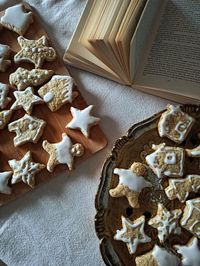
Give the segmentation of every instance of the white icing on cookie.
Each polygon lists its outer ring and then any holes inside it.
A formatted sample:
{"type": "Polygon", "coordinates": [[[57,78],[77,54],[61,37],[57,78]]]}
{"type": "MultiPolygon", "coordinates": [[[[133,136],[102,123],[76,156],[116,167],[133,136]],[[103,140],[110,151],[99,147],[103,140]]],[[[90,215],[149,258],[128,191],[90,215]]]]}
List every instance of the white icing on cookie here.
{"type": "Polygon", "coordinates": [[[177,160],[176,162],[176,154],[172,152],[168,152],[168,154],[167,152],[164,160],[164,163],[169,164],[176,164],[177,160]]]}
{"type": "Polygon", "coordinates": [[[11,189],[8,185],[9,178],[11,177],[12,173],[13,172],[0,172],[0,193],[7,194],[11,194],[11,189]]]}
{"type": "Polygon", "coordinates": [[[53,92],[47,92],[43,97],[44,102],[48,103],[49,102],[54,98],[54,96],[53,92]]]}
{"type": "Polygon", "coordinates": [[[57,159],[60,164],[64,164],[71,165],[73,164],[73,157],[71,153],[72,143],[70,139],[67,135],[63,135],[63,137],[62,141],[56,144],[57,158],[57,159]]]}
{"type": "Polygon", "coordinates": [[[152,254],[155,259],[156,259],[158,266],[175,266],[179,265],[180,261],[179,261],[178,257],[173,254],[168,252],[168,251],[163,248],[158,247],[160,246],[155,245],[152,251],[152,254]]]}
{"type": "Polygon", "coordinates": [[[194,156],[200,156],[200,148],[199,150],[195,150],[191,151],[191,154],[194,156]]]}

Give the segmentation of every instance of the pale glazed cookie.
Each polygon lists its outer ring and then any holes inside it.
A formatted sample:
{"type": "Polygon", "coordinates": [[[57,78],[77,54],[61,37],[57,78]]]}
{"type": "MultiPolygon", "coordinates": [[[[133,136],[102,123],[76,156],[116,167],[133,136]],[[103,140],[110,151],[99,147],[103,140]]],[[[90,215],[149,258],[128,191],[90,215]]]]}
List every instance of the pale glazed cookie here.
{"type": "Polygon", "coordinates": [[[192,149],[186,149],[186,153],[189,157],[200,158],[200,145],[192,149]]]}
{"type": "Polygon", "coordinates": [[[196,175],[192,174],[194,175],[186,175],[186,177],[184,178],[176,179],[178,178],[173,179],[169,179],[169,185],[166,189],[165,187],[165,192],[167,196],[170,200],[174,200],[174,199],[178,198],[179,201],[183,203],[184,202],[185,202],[190,192],[194,192],[196,193],[199,191],[200,187],[200,175],[196,175]]]}
{"type": "Polygon", "coordinates": [[[25,12],[25,9],[22,3],[18,5],[10,7],[5,10],[5,14],[1,17],[1,23],[4,27],[17,33],[20,35],[24,35],[32,22],[33,24],[32,12],[25,12]]]}
{"type": "Polygon", "coordinates": [[[10,65],[11,65],[11,60],[10,62],[9,58],[11,51],[10,47],[7,45],[0,44],[0,72],[5,72],[10,65]]]}
{"type": "Polygon", "coordinates": [[[7,104],[11,101],[11,98],[9,97],[7,97],[9,90],[9,86],[6,84],[0,82],[0,108],[2,109],[6,108],[7,104]]]}
{"type": "Polygon", "coordinates": [[[67,124],[66,128],[75,129],[79,129],[85,137],[89,138],[89,131],[91,127],[97,124],[100,120],[100,118],[95,117],[91,115],[92,109],[93,109],[93,105],[91,105],[82,110],[76,109],[78,108],[71,107],[70,110],[73,117],[71,121],[67,124]]]}
{"type": "Polygon", "coordinates": [[[185,140],[193,125],[195,121],[194,118],[193,118],[186,113],[182,112],[179,106],[175,106],[168,104],[167,107],[167,111],[164,112],[161,116],[158,125],[158,130],[160,137],[166,137],[177,143],[181,143],[185,140]]]}
{"type": "MultiPolygon", "coordinates": [[[[200,250],[198,244],[198,239],[194,237],[190,239],[187,244],[183,246],[184,245],[175,245],[174,247],[177,251],[182,257],[181,264],[183,266],[199,266],[200,264],[200,250]]],[[[170,263],[169,265],[171,266],[170,263]]]]}
{"type": "Polygon", "coordinates": [[[186,207],[184,208],[183,215],[181,219],[181,226],[188,230],[190,232],[194,235],[200,238],[200,198],[193,198],[195,199],[187,200],[186,203],[186,207]]]}
{"type": "Polygon", "coordinates": [[[163,248],[162,248],[157,245],[155,245],[153,249],[149,252],[143,255],[136,257],[135,262],[136,262],[136,266],[179,266],[180,264],[180,260],[177,256],[163,248]]]}
{"type": "Polygon", "coordinates": [[[15,132],[16,134],[15,138],[14,139],[14,143],[15,147],[16,147],[25,143],[30,142],[37,143],[37,142],[42,135],[43,133],[43,131],[46,125],[46,122],[38,118],[30,116],[26,114],[23,117],[15,121],[11,122],[8,126],[8,130],[11,132],[15,132]]]}
{"type": "Polygon", "coordinates": [[[155,174],[159,177],[157,178],[162,178],[164,175],[170,177],[179,177],[183,176],[184,172],[184,165],[185,153],[184,149],[177,147],[170,147],[165,145],[167,144],[163,143],[159,145],[152,145],[152,149],[156,151],[146,156],[146,161],[155,174]]]}
{"type": "Polygon", "coordinates": [[[35,185],[35,175],[40,171],[45,168],[45,165],[38,163],[33,162],[32,159],[31,153],[32,152],[28,151],[21,160],[18,161],[14,159],[13,160],[9,160],[8,162],[13,171],[13,175],[11,180],[11,184],[14,184],[19,182],[22,181],[28,185],[33,188],[35,185]]]}
{"type": "Polygon", "coordinates": [[[119,176],[119,182],[116,188],[112,189],[109,190],[109,194],[113,197],[121,197],[125,196],[127,199],[131,207],[135,208],[139,208],[139,201],[138,203],[140,191],[141,192],[145,187],[151,187],[152,185],[151,183],[145,180],[145,177],[147,177],[147,169],[144,164],[138,162],[134,162],[131,166],[130,169],[125,169],[115,168],[113,173],[119,176]]]}
{"type": "Polygon", "coordinates": [[[21,48],[21,50],[14,56],[14,60],[16,64],[22,61],[26,61],[35,64],[35,68],[40,68],[45,60],[50,62],[56,59],[56,53],[55,51],[52,47],[48,47],[47,44],[47,40],[45,36],[43,36],[39,39],[37,40],[33,40],[25,39],[24,37],[20,36],[17,39],[17,40],[21,48]]]}
{"type": "Polygon", "coordinates": [[[11,194],[11,189],[8,185],[9,180],[12,175],[12,172],[10,171],[6,171],[8,172],[0,172],[0,195],[1,193],[4,194],[11,194]]]}
{"type": "Polygon", "coordinates": [[[47,165],[47,170],[52,173],[56,165],[61,164],[67,164],[69,170],[72,170],[73,166],[74,157],[79,157],[83,155],[84,151],[82,144],[77,143],[73,145],[70,138],[66,135],[68,134],[63,133],[62,135],[62,139],[60,142],[56,143],[50,143],[46,140],[43,141],[42,145],[44,149],[49,155],[49,159],[47,165]]]}
{"type": "Polygon", "coordinates": [[[43,101],[40,97],[36,96],[33,92],[33,90],[30,86],[23,91],[14,91],[14,93],[13,93],[16,99],[16,100],[11,107],[12,110],[14,110],[22,108],[29,114],[31,114],[33,109],[33,107],[35,104],[39,104],[43,103],[43,101]]]}
{"type": "Polygon", "coordinates": [[[179,234],[181,233],[181,229],[179,226],[179,220],[181,216],[182,212],[182,210],[181,209],[177,209],[170,211],[168,211],[164,205],[160,203],[158,203],[158,207],[156,216],[150,219],[148,223],[151,226],[157,229],[158,233],[158,237],[161,243],[162,243],[167,239],[170,234],[179,234]]]}
{"type": "Polygon", "coordinates": [[[54,71],[52,70],[34,69],[30,70],[24,69],[26,68],[19,67],[16,71],[9,76],[9,81],[12,86],[16,86],[18,90],[23,90],[29,86],[37,86],[41,85],[45,82],[53,75],[54,71]]]}
{"type": "Polygon", "coordinates": [[[2,110],[4,111],[0,111],[0,129],[4,129],[5,127],[8,123],[9,122],[12,115],[12,110],[2,110]]]}
{"type": "Polygon", "coordinates": [[[73,80],[70,76],[64,75],[54,75],[48,83],[47,83],[38,90],[38,94],[42,97],[44,101],[52,112],[56,111],[62,107],[65,103],[72,103],[72,102],[76,96],[77,98],[78,93],[73,91],[73,80]]]}
{"type": "Polygon", "coordinates": [[[145,222],[145,218],[144,216],[140,216],[140,217],[133,221],[129,220],[129,219],[122,216],[121,218],[122,220],[122,227],[124,227],[120,230],[117,230],[115,235],[114,238],[115,240],[119,240],[125,243],[126,244],[130,254],[134,254],[136,252],[138,245],[143,243],[147,243],[151,241],[151,238],[145,234],[144,229],[145,222]]]}

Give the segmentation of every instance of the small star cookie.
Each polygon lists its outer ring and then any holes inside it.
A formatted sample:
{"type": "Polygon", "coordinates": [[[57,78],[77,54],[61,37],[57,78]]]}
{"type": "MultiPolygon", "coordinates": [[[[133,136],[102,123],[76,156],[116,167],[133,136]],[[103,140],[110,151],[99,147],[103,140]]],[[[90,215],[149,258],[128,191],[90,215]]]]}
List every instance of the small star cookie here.
{"type": "Polygon", "coordinates": [[[66,128],[75,129],[79,129],[85,137],[89,138],[89,131],[91,127],[97,124],[100,120],[100,118],[95,117],[91,115],[92,109],[93,109],[93,105],[91,105],[82,110],[76,109],[78,108],[71,107],[70,110],[73,117],[73,119],[67,124],[66,128]]]}
{"type": "Polygon", "coordinates": [[[4,129],[5,127],[8,123],[9,122],[12,115],[12,110],[2,110],[4,111],[0,111],[0,129],[4,129]]]}
{"type": "Polygon", "coordinates": [[[14,146],[16,147],[25,143],[30,142],[37,143],[37,142],[42,135],[44,129],[46,125],[46,122],[38,118],[30,116],[26,114],[23,117],[15,121],[11,122],[8,126],[8,130],[11,132],[16,132],[16,135],[14,139],[14,146]]]}
{"type": "Polygon", "coordinates": [[[84,151],[84,149],[82,145],[77,143],[73,145],[70,138],[66,135],[68,134],[63,133],[62,135],[62,139],[60,142],[56,143],[50,143],[46,140],[43,141],[42,145],[44,149],[49,155],[49,159],[47,165],[47,170],[52,173],[56,165],[61,164],[67,164],[69,170],[72,170],[74,157],[79,157],[83,155],[84,151]]]}
{"type": "Polygon", "coordinates": [[[21,46],[21,50],[14,56],[14,60],[16,64],[22,61],[26,61],[35,64],[35,68],[40,68],[45,60],[50,62],[54,60],[56,58],[56,54],[55,50],[51,47],[47,47],[47,40],[45,36],[42,36],[40,39],[36,40],[28,40],[21,36],[20,35],[17,39],[20,46],[21,46]]]}
{"type": "Polygon", "coordinates": [[[43,103],[43,100],[39,97],[35,95],[34,96],[33,90],[30,86],[23,91],[14,91],[14,93],[13,93],[16,99],[16,100],[11,107],[12,110],[14,110],[22,108],[29,114],[31,114],[33,109],[33,107],[35,104],[39,104],[43,103]]]}
{"type": "Polygon", "coordinates": [[[11,65],[11,61],[9,59],[11,51],[10,47],[7,45],[0,44],[0,72],[5,72],[10,65],[11,65]]]}
{"type": "Polygon", "coordinates": [[[19,182],[22,181],[28,185],[33,188],[35,185],[35,175],[43,169],[45,168],[45,165],[38,163],[33,162],[32,159],[31,153],[32,152],[28,151],[21,160],[18,161],[14,159],[13,160],[9,160],[8,162],[13,171],[13,175],[11,180],[11,184],[14,184],[19,182]]]}
{"type": "Polygon", "coordinates": [[[8,172],[0,172],[0,193],[5,194],[11,194],[11,189],[8,185],[9,180],[12,175],[12,172],[10,171],[6,171],[8,172]]]}
{"type": "Polygon", "coordinates": [[[6,108],[7,104],[11,101],[11,98],[9,97],[7,97],[9,90],[9,86],[6,84],[0,82],[0,108],[2,109],[6,108]]]}
{"type": "Polygon", "coordinates": [[[151,241],[151,238],[145,234],[144,229],[145,222],[145,218],[144,216],[140,216],[139,218],[133,221],[131,221],[128,219],[122,216],[121,218],[122,220],[122,227],[124,227],[120,230],[117,230],[115,235],[114,238],[115,240],[119,240],[124,242],[126,244],[130,254],[134,254],[135,253],[137,248],[140,243],[146,243],[151,241]]]}
{"type": "Polygon", "coordinates": [[[198,146],[193,149],[186,149],[186,152],[187,156],[196,158],[200,158],[200,145],[198,146]]]}

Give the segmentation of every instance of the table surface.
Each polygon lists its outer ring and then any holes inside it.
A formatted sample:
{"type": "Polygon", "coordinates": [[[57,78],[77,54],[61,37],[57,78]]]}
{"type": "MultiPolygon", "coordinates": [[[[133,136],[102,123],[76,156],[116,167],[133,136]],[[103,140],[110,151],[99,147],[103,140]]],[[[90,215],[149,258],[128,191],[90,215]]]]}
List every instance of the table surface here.
{"type": "MultiPolygon", "coordinates": [[[[64,173],[56,177],[48,183],[28,193],[17,200],[8,204],[0,209],[0,260],[7,264],[12,266],[25,265],[38,265],[42,266],[55,265],[74,265],[89,266],[104,265],[99,249],[99,241],[95,234],[94,221],[95,212],[94,201],[99,181],[100,174],[103,163],[116,139],[125,134],[129,127],[142,120],[163,109],[166,105],[167,101],[138,91],[129,87],[121,85],[92,74],[70,67],[70,73],[74,77],[88,104],[94,104],[95,108],[95,113],[101,117],[101,126],[108,138],[108,144],[107,148],[81,164],[71,173],[64,173]]],[[[60,54],[62,57],[69,41],[74,31],[87,0],[29,0],[28,3],[36,8],[45,28],[60,54]]],[[[0,0],[0,10],[21,1],[7,0],[0,0]]]]}

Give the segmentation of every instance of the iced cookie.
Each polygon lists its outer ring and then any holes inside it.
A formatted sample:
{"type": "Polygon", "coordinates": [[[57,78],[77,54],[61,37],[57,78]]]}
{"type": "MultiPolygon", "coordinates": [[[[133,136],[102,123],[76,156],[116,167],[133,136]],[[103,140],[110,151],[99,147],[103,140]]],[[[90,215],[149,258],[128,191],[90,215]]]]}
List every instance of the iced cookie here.
{"type": "Polygon", "coordinates": [[[192,149],[186,149],[186,152],[187,156],[196,158],[200,158],[200,145],[192,149]]]}
{"type": "Polygon", "coordinates": [[[47,83],[38,90],[38,94],[42,97],[44,101],[52,112],[56,111],[61,108],[64,104],[69,103],[71,103],[78,94],[78,93],[73,91],[73,80],[70,76],[64,75],[54,75],[48,83],[47,83]]]}
{"type": "Polygon", "coordinates": [[[113,173],[119,176],[119,182],[116,188],[112,189],[109,190],[109,194],[113,197],[121,197],[125,196],[127,199],[131,207],[135,208],[139,208],[139,201],[138,203],[140,192],[146,187],[151,187],[152,185],[151,183],[145,180],[145,177],[147,177],[147,169],[143,164],[138,162],[134,162],[131,166],[130,169],[125,169],[115,168],[113,173]]]}
{"type": "Polygon", "coordinates": [[[16,86],[18,90],[23,90],[29,86],[38,86],[43,84],[44,83],[53,75],[54,71],[52,70],[34,69],[30,70],[24,69],[26,68],[19,67],[15,72],[10,75],[9,80],[9,81],[12,86],[16,86]]]}
{"type": "Polygon", "coordinates": [[[10,7],[5,10],[5,14],[1,17],[1,23],[4,27],[17,33],[20,35],[24,35],[32,22],[33,24],[33,21],[32,12],[26,12],[25,8],[24,8],[23,4],[21,4],[14,6],[10,7]]]}
{"type": "Polygon", "coordinates": [[[53,61],[56,57],[56,53],[54,49],[52,47],[48,47],[47,44],[47,40],[45,36],[43,36],[39,39],[37,40],[33,40],[25,39],[24,37],[20,36],[19,36],[17,40],[21,48],[21,50],[14,56],[14,60],[16,64],[22,61],[32,62],[35,66],[35,68],[40,68],[45,60],[49,62],[53,61]]]}
{"type": "Polygon", "coordinates": [[[7,97],[9,90],[9,86],[6,84],[0,82],[0,108],[2,109],[6,108],[7,104],[11,101],[11,98],[9,97],[7,97]]]}
{"type": "Polygon", "coordinates": [[[72,170],[73,166],[74,157],[79,157],[83,155],[84,151],[82,144],[77,143],[73,145],[70,138],[66,135],[68,134],[63,133],[62,135],[62,139],[60,142],[56,143],[50,143],[46,140],[43,141],[42,145],[44,149],[49,155],[49,159],[47,165],[47,170],[52,173],[56,165],[61,164],[67,164],[69,170],[72,170]]]}
{"type": "Polygon", "coordinates": [[[196,175],[192,174],[194,175],[188,175],[184,178],[177,179],[169,179],[169,185],[166,189],[165,187],[165,192],[167,196],[170,200],[174,200],[177,198],[181,203],[185,202],[190,192],[194,192],[196,193],[199,191],[200,187],[200,175],[196,175]]]}
{"type": "Polygon", "coordinates": [[[31,153],[32,152],[28,151],[21,160],[18,161],[14,159],[13,160],[9,160],[8,162],[13,171],[13,175],[11,180],[11,184],[14,184],[19,182],[22,181],[28,185],[33,188],[35,185],[35,175],[43,169],[45,168],[45,165],[38,163],[33,162],[32,158],[31,153]]]}
{"type": "Polygon", "coordinates": [[[4,129],[5,127],[8,123],[9,122],[12,115],[12,110],[2,110],[4,111],[0,111],[0,129],[4,129]]]}
{"type": "Polygon", "coordinates": [[[129,220],[129,219],[122,216],[121,218],[122,220],[122,227],[124,227],[120,230],[117,230],[115,235],[114,238],[115,240],[119,240],[125,243],[126,244],[130,254],[134,254],[136,251],[139,244],[141,244],[146,243],[151,241],[151,238],[145,234],[144,229],[145,222],[145,218],[144,216],[140,216],[140,217],[133,221],[129,220]]]}
{"type": "Polygon", "coordinates": [[[151,226],[157,229],[158,233],[158,237],[161,243],[162,243],[167,239],[170,234],[179,234],[181,233],[181,229],[179,226],[179,220],[181,216],[182,212],[182,210],[181,209],[177,209],[170,211],[167,210],[163,204],[160,203],[159,202],[156,216],[150,219],[148,223],[151,226]]]}
{"type": "Polygon", "coordinates": [[[186,203],[186,207],[184,208],[183,215],[181,221],[181,226],[183,227],[193,234],[199,238],[200,236],[200,198],[193,198],[195,199],[187,200],[186,203]]]}
{"type": "Polygon", "coordinates": [[[16,100],[11,107],[12,110],[14,110],[22,108],[29,114],[31,114],[33,109],[33,107],[34,105],[43,103],[43,101],[40,97],[36,96],[33,92],[33,90],[30,86],[23,91],[14,91],[14,93],[13,93],[16,99],[16,100]]]}
{"type": "Polygon", "coordinates": [[[5,72],[10,65],[11,65],[11,61],[9,59],[11,51],[10,47],[7,45],[0,44],[0,72],[5,72]]]}
{"type": "Polygon", "coordinates": [[[100,120],[100,118],[95,117],[91,115],[92,109],[93,109],[93,105],[91,105],[82,110],[76,109],[78,108],[71,107],[70,110],[73,118],[72,119],[67,125],[66,128],[75,129],[79,129],[85,137],[89,138],[89,132],[91,127],[97,124],[100,120]]]}
{"type": "Polygon", "coordinates": [[[0,195],[1,193],[4,194],[11,194],[11,189],[8,185],[9,180],[12,175],[12,172],[10,171],[6,171],[8,172],[0,172],[0,195]]]}
{"type": "Polygon", "coordinates": [[[155,174],[159,177],[157,178],[162,178],[164,175],[170,177],[179,177],[183,176],[184,172],[184,165],[185,153],[184,149],[177,147],[170,147],[165,145],[167,144],[163,143],[159,145],[152,145],[152,149],[156,151],[146,156],[146,161],[155,174]]]}
{"type": "Polygon", "coordinates": [[[14,143],[15,147],[16,147],[25,143],[30,142],[37,143],[37,142],[42,135],[43,133],[43,131],[46,125],[46,122],[38,118],[25,114],[23,117],[15,121],[11,122],[8,126],[8,130],[11,132],[15,132],[16,134],[15,138],[14,139],[14,143]]]}
{"type": "Polygon", "coordinates": [[[193,125],[195,121],[192,117],[185,113],[181,111],[180,107],[179,106],[167,105],[167,111],[164,112],[161,116],[158,125],[158,130],[160,137],[166,137],[177,143],[181,143],[185,140],[193,125]]]}

